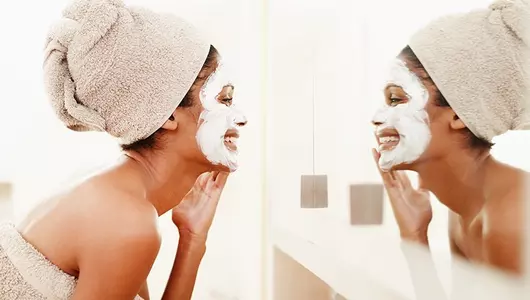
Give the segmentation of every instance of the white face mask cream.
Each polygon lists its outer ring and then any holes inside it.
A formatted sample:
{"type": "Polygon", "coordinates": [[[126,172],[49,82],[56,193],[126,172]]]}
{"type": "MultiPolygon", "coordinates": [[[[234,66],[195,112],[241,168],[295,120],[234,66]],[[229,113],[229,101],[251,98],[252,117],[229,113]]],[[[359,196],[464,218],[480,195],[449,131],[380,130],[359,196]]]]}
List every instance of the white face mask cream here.
{"type": "Polygon", "coordinates": [[[232,92],[226,92],[230,89],[233,89],[233,85],[229,79],[229,75],[226,68],[221,62],[217,68],[210,76],[202,88],[200,94],[200,99],[204,109],[199,118],[199,126],[196,138],[199,146],[206,158],[212,163],[216,165],[222,165],[234,172],[238,167],[238,148],[237,144],[239,136],[238,128],[247,122],[246,118],[242,112],[237,109],[233,103],[232,92]]]}
{"type": "Polygon", "coordinates": [[[405,63],[399,59],[395,59],[391,65],[390,70],[390,76],[386,86],[395,86],[402,89],[406,96],[403,102],[394,104],[387,103],[377,111],[373,118],[373,122],[377,123],[376,133],[379,143],[379,150],[380,154],[379,165],[383,171],[389,171],[394,166],[405,163],[411,163],[417,160],[427,148],[431,138],[428,115],[425,109],[429,97],[429,93],[418,77],[408,69],[405,63]]]}

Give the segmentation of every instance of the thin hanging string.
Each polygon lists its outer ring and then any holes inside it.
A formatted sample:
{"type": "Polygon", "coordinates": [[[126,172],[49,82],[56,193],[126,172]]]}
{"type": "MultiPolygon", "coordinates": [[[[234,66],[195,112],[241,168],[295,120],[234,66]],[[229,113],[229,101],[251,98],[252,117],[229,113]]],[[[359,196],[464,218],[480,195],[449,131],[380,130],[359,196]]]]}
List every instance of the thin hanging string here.
{"type": "MultiPolygon", "coordinates": [[[[316,175],[315,172],[315,150],[316,152],[315,145],[315,136],[316,126],[315,122],[316,118],[316,108],[315,110],[316,103],[316,99],[315,94],[316,88],[315,84],[316,80],[315,81],[316,75],[316,66],[315,68],[316,62],[316,52],[315,47],[313,47],[312,72],[312,171],[312,175],[316,175]]],[[[316,46],[319,43],[315,43],[316,46]]]]}
{"type": "MultiPolygon", "coordinates": [[[[315,167],[315,131],[316,127],[315,123],[316,117],[316,112],[315,105],[316,107],[315,93],[316,89],[315,84],[316,72],[316,51],[314,46],[312,50],[313,51],[312,56],[312,189],[313,207],[316,207],[316,201],[317,201],[315,193],[316,189],[316,185],[315,180],[316,180],[315,167]]],[[[316,42],[315,45],[319,45],[316,42]]]]}

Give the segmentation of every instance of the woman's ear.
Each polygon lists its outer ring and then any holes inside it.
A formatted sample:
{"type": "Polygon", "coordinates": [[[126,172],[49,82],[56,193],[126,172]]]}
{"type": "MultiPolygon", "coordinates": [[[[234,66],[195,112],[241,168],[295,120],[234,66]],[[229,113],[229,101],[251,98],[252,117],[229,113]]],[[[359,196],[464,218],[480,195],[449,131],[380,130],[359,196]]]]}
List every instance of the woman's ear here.
{"type": "Polygon", "coordinates": [[[162,126],[163,129],[168,130],[176,130],[178,126],[178,121],[176,117],[174,116],[177,114],[173,113],[169,118],[162,126]]]}
{"type": "Polygon", "coordinates": [[[452,120],[451,118],[450,124],[451,128],[455,130],[459,130],[463,129],[467,127],[462,121],[456,114],[454,111],[451,111],[452,115],[452,120]]]}

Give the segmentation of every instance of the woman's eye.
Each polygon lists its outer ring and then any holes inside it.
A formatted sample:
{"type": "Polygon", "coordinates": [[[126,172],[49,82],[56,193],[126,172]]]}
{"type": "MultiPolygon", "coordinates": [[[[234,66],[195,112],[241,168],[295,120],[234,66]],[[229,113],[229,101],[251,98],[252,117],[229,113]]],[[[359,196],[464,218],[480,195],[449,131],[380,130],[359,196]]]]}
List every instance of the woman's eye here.
{"type": "Polygon", "coordinates": [[[392,94],[389,98],[389,103],[391,106],[395,106],[404,102],[402,98],[397,97],[393,95],[392,94]]]}

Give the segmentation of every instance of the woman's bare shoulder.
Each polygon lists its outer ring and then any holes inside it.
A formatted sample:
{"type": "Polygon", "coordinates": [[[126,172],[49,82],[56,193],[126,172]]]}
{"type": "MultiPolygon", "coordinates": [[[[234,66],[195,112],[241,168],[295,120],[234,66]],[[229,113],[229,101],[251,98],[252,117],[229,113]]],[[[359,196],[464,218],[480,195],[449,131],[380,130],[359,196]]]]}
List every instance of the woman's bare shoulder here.
{"type": "Polygon", "coordinates": [[[67,194],[62,202],[63,208],[62,215],[69,215],[69,219],[75,224],[78,237],[77,241],[82,248],[89,246],[92,241],[96,240],[110,245],[118,245],[123,242],[133,240],[148,241],[160,245],[160,234],[158,226],[158,214],[152,204],[138,194],[125,189],[102,177],[95,177],[87,180],[74,188],[67,194]]]}

